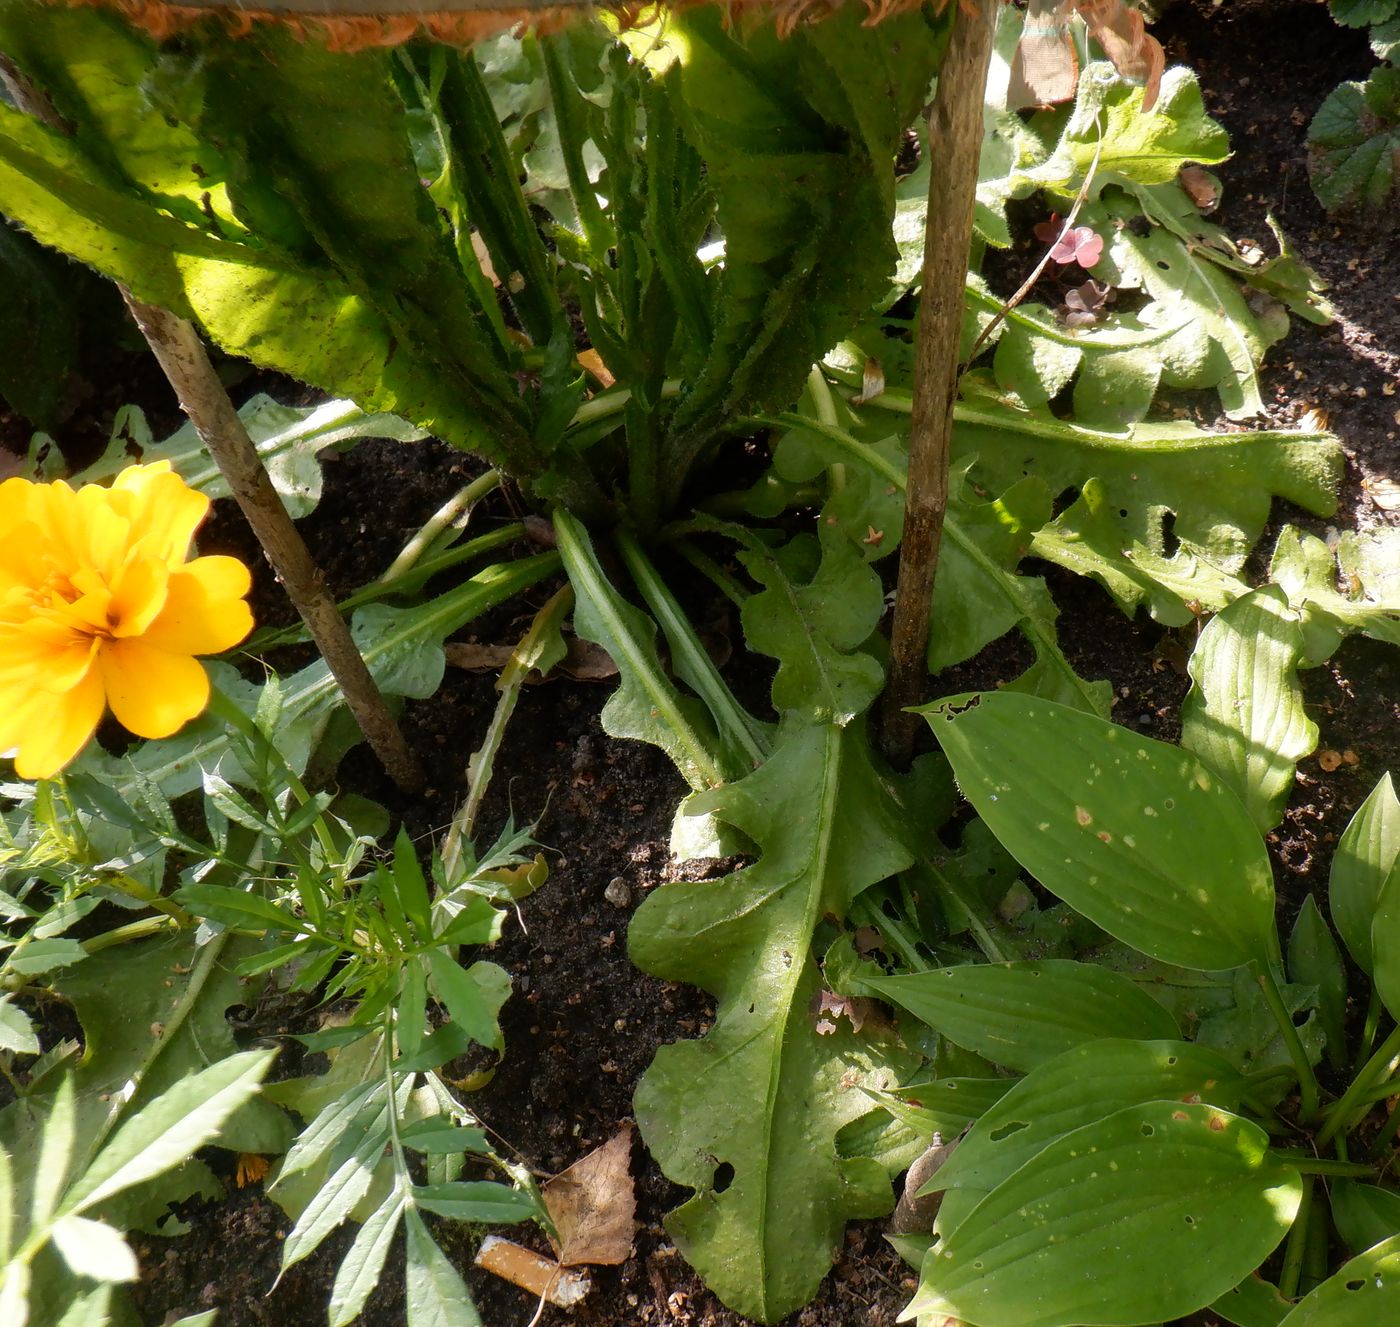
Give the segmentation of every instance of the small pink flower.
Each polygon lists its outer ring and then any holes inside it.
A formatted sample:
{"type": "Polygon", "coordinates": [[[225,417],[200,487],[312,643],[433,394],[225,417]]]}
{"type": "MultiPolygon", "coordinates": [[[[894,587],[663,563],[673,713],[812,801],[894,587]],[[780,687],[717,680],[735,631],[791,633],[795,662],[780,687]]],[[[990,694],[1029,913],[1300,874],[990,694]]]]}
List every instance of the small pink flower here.
{"type": "Polygon", "coordinates": [[[1076,263],[1086,270],[1093,268],[1103,254],[1103,240],[1090,226],[1078,226],[1067,232],[1055,245],[1051,252],[1051,260],[1063,264],[1076,263]]]}

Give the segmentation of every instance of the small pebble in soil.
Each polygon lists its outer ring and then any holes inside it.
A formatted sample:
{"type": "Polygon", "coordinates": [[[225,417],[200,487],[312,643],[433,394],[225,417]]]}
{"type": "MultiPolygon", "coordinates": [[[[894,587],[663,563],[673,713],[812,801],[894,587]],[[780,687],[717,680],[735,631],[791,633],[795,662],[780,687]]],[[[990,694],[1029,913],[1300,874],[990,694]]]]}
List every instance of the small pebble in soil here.
{"type": "Polygon", "coordinates": [[[618,876],[611,878],[604,891],[604,896],[607,901],[619,908],[626,908],[630,906],[632,897],[631,889],[624,878],[618,876]]]}

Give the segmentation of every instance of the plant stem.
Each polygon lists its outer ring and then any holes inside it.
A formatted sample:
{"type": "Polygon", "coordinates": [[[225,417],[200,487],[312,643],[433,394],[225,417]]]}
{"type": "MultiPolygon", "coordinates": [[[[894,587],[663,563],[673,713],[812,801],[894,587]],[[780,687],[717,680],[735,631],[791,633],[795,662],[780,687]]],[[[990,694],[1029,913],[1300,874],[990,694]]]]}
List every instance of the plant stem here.
{"type": "Polygon", "coordinates": [[[1304,1186],[1297,1214],[1289,1232],[1279,1283],[1280,1294],[1288,1301],[1296,1298],[1308,1236],[1308,1230],[1313,1208],[1314,1184],[1309,1180],[1304,1186]]]}
{"type": "Polygon", "coordinates": [[[1271,1155],[1296,1169],[1304,1175],[1325,1175],[1349,1178],[1367,1178],[1375,1175],[1375,1167],[1366,1163],[1320,1158],[1310,1154],[1297,1154],[1286,1150],[1272,1149],[1271,1155]]]}
{"type": "Polygon", "coordinates": [[[382,586],[391,583],[412,569],[437,536],[460,518],[467,519],[477,502],[499,487],[502,478],[499,471],[491,469],[459,490],[414,534],[376,583],[382,586]]]}
{"type": "Polygon", "coordinates": [[[1320,1092],[1316,1077],[1291,1016],[1284,1003],[1275,978],[1266,967],[1256,967],[1255,975],[1266,1001],[1279,1026],[1298,1078],[1301,1102],[1301,1117],[1305,1122],[1314,1119],[1318,1113],[1320,1092]]]}
{"type": "Polygon", "coordinates": [[[704,575],[740,610],[751,596],[750,592],[742,586],[711,557],[687,538],[679,536],[671,540],[671,548],[704,575]]]}
{"type": "Polygon", "coordinates": [[[958,356],[983,126],[983,105],[998,0],[970,0],[970,8],[959,5],[930,116],[929,142],[940,145],[940,169],[931,172],[925,235],[906,507],[891,637],[891,669],[882,709],[882,746],[887,757],[897,769],[908,768],[919,720],[906,710],[922,700],[927,676],[926,651],[932,595],[948,493],[948,472],[953,409],[959,374],[958,356]]]}
{"type": "Polygon", "coordinates": [[[1322,1147],[1340,1132],[1348,1128],[1348,1121],[1358,1106],[1362,1104],[1366,1093],[1383,1067],[1400,1053],[1400,1026],[1397,1026],[1374,1053],[1353,1080],[1341,1098],[1328,1109],[1327,1117],[1316,1137],[1317,1144],[1322,1147]]]}
{"type": "Polygon", "coordinates": [[[1384,1125],[1373,1141],[1367,1153],[1369,1160],[1376,1161],[1389,1144],[1400,1121],[1400,1102],[1391,1110],[1384,1125]]]}
{"type": "Polygon", "coordinates": [[[407,792],[423,788],[424,777],[325,586],[324,577],[286,511],[245,428],[212,367],[199,337],[189,322],[161,308],[144,303],[123,288],[123,297],[192,423],[229,485],[230,490],[330,669],[366,739],[398,786],[407,792]]]}
{"type": "Polygon", "coordinates": [[[1369,996],[1366,1013],[1354,1068],[1354,1072],[1359,1071],[1364,1061],[1372,1051],[1383,1005],[1378,992],[1373,985],[1369,996]]]}
{"type": "Polygon", "coordinates": [[[144,918],[110,930],[81,943],[85,953],[90,955],[115,946],[145,938],[164,930],[174,930],[179,928],[180,922],[172,915],[162,913],[158,916],[144,918]]]}

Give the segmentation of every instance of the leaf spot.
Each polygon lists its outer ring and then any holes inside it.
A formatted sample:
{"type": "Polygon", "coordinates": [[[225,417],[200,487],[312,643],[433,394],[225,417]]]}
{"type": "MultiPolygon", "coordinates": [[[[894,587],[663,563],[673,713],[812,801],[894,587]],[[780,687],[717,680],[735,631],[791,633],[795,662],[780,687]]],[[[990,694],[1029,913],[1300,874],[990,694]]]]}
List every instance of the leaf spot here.
{"type": "Polygon", "coordinates": [[[1086,827],[1093,823],[1093,818],[1090,812],[1085,808],[1081,806],[1076,806],[1075,811],[1076,820],[1079,825],[1086,827]]]}
{"type": "Polygon", "coordinates": [[[1107,845],[1113,841],[1111,832],[1104,830],[1097,831],[1096,837],[1107,845]]]}
{"type": "Polygon", "coordinates": [[[1134,837],[1130,835],[1125,835],[1122,841],[1124,845],[1130,849],[1135,849],[1137,845],[1134,837]]]}

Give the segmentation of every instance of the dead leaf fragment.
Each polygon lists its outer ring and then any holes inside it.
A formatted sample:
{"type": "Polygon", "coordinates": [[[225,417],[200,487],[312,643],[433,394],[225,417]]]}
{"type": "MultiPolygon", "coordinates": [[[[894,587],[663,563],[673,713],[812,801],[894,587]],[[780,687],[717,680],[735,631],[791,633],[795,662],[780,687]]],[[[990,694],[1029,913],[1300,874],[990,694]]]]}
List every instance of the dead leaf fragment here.
{"type": "Polygon", "coordinates": [[[591,1289],[591,1282],[586,1275],[567,1270],[554,1261],[511,1241],[495,1236],[487,1236],[483,1241],[474,1260],[476,1265],[561,1308],[572,1308],[582,1301],[591,1289]]]}
{"type": "Polygon", "coordinates": [[[1344,761],[1342,755],[1334,750],[1324,749],[1318,753],[1317,758],[1320,768],[1325,772],[1331,773],[1338,769],[1344,761]]]}
{"type": "MultiPolygon", "coordinates": [[[[604,681],[617,676],[617,667],[605,650],[593,643],[574,638],[569,641],[565,657],[553,671],[579,681],[604,681]]],[[[448,643],[444,650],[448,664],[469,671],[499,671],[509,663],[516,646],[504,644],[463,643],[448,643]]],[[[526,683],[534,683],[543,680],[535,673],[530,673],[526,683]]]]}
{"type": "Polygon", "coordinates": [[[557,1254],[561,1265],[616,1265],[625,1261],[632,1252],[636,1207],[634,1183],[630,1171],[633,1130],[627,1124],[611,1140],[590,1152],[542,1187],[542,1197],[558,1235],[557,1254]]]}
{"type": "Polygon", "coordinates": [[[1209,172],[1202,167],[1195,165],[1189,165],[1181,169],[1178,176],[1178,181],[1188,194],[1196,208],[1204,213],[1212,212],[1218,205],[1220,200],[1220,189],[1218,180],[1209,172]]]}
{"type": "Polygon", "coordinates": [[[1383,510],[1390,512],[1400,511],[1400,483],[1388,478],[1368,478],[1362,480],[1362,487],[1372,501],[1383,510]]]}

